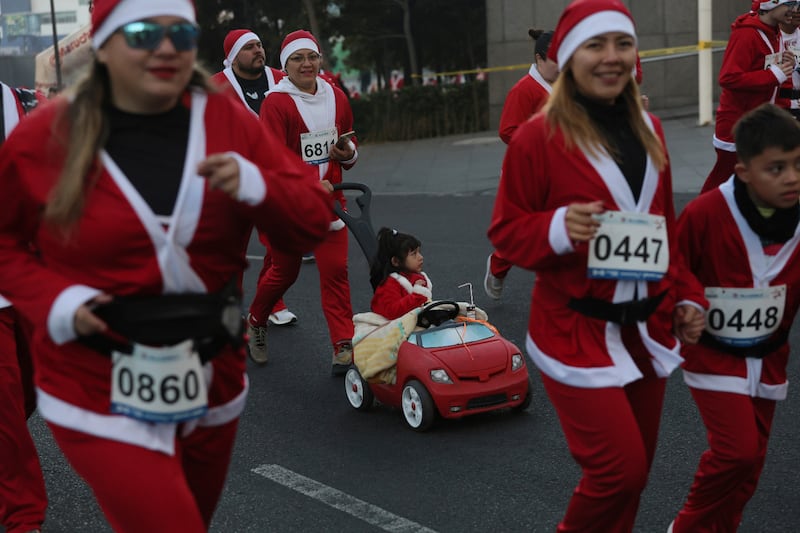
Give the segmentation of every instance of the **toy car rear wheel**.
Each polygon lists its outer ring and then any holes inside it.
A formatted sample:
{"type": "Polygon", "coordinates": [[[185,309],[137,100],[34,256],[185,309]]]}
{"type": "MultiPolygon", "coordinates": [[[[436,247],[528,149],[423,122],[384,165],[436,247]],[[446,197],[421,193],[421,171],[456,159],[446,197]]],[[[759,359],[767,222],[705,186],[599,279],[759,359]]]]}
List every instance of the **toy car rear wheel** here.
{"type": "Polygon", "coordinates": [[[411,380],[404,386],[401,397],[401,409],[405,420],[411,429],[421,432],[429,429],[434,422],[437,414],[434,402],[430,394],[424,386],[419,381],[411,380]]]}
{"type": "Polygon", "coordinates": [[[344,378],[345,393],[350,404],[353,408],[359,411],[367,411],[373,406],[374,400],[374,396],[368,384],[361,376],[357,369],[352,365],[347,371],[344,378]]]}

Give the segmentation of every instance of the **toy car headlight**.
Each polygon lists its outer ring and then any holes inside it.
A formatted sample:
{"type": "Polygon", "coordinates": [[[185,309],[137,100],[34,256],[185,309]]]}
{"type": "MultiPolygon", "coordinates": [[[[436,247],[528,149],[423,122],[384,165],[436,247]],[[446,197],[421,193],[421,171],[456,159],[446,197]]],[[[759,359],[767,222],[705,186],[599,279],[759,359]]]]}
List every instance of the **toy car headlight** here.
{"type": "Polygon", "coordinates": [[[516,353],[511,356],[512,366],[512,371],[516,371],[525,366],[524,358],[520,353],[516,353]]]}
{"type": "Polygon", "coordinates": [[[435,369],[430,371],[430,376],[432,381],[443,384],[454,384],[450,377],[444,369],[435,369]]]}

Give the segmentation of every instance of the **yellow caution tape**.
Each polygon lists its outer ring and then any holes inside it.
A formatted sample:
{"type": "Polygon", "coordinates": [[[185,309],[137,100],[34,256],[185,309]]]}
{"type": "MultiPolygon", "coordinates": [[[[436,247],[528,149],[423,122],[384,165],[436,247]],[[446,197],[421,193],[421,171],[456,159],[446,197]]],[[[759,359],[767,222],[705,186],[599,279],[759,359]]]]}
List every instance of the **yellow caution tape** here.
{"type": "MultiPolygon", "coordinates": [[[[677,47],[673,47],[639,51],[640,58],[668,57],[674,55],[691,53],[716,48],[723,48],[727,45],[727,41],[701,41],[697,44],[677,47]]],[[[521,64],[473,69],[442,72],[430,74],[428,76],[435,77],[497,72],[507,71],[526,70],[530,68],[530,63],[521,64]]],[[[423,76],[416,74],[412,74],[412,77],[420,78],[423,76]]]]}

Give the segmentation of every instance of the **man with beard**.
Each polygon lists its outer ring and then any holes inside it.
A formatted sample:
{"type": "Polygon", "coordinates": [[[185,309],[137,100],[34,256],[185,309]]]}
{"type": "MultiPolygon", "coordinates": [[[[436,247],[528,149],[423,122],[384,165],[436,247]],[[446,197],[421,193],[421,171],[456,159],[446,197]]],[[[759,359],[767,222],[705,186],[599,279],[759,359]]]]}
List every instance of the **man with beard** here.
{"type": "Polygon", "coordinates": [[[241,101],[257,116],[267,91],[272,89],[275,85],[284,75],[281,71],[266,65],[266,55],[261,41],[257,35],[248,29],[237,29],[229,32],[224,40],[223,47],[226,58],[223,62],[225,68],[211,78],[221,89],[235,92],[241,101]]]}

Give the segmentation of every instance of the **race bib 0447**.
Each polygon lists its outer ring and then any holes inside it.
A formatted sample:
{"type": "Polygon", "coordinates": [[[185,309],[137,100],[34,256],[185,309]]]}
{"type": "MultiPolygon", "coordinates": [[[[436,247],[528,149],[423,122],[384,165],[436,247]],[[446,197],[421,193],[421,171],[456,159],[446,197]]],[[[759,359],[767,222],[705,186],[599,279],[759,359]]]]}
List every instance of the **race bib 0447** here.
{"type": "Polygon", "coordinates": [[[596,279],[608,279],[658,281],[663,277],[669,267],[669,247],[665,217],[651,214],[614,211],[608,211],[595,217],[601,222],[597,235],[589,242],[588,277],[596,279]]]}

